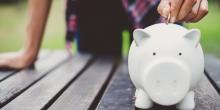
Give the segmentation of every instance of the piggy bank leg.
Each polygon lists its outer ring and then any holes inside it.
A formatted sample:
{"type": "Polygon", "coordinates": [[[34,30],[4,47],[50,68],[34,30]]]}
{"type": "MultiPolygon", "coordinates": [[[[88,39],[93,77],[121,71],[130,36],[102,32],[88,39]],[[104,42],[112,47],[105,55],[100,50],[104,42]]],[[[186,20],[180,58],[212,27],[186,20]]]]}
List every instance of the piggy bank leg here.
{"type": "Polygon", "coordinates": [[[137,89],[135,94],[136,100],[135,101],[135,105],[137,108],[146,109],[151,108],[153,104],[152,100],[150,98],[146,93],[147,92],[142,91],[144,90],[138,89],[137,89]]]}
{"type": "Polygon", "coordinates": [[[184,110],[193,110],[195,107],[194,96],[194,92],[192,91],[191,90],[177,106],[177,109],[184,110]]]}

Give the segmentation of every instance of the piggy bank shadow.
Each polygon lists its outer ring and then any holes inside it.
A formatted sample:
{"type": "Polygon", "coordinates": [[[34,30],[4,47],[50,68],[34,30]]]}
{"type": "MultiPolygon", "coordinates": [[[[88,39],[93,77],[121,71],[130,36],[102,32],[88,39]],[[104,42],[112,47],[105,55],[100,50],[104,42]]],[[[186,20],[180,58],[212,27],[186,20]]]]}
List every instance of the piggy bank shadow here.
{"type": "Polygon", "coordinates": [[[135,110],[177,110],[175,105],[169,106],[164,106],[154,103],[153,107],[149,109],[142,109],[135,107],[135,110]]]}

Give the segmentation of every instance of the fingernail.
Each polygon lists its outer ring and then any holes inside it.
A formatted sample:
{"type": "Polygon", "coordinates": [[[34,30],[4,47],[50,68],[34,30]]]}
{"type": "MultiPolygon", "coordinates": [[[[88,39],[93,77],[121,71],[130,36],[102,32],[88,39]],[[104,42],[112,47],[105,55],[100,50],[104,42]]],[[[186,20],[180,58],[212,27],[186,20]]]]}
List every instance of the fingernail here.
{"type": "Polygon", "coordinates": [[[170,22],[173,23],[175,22],[176,18],[175,17],[171,17],[171,18],[170,22]]]}

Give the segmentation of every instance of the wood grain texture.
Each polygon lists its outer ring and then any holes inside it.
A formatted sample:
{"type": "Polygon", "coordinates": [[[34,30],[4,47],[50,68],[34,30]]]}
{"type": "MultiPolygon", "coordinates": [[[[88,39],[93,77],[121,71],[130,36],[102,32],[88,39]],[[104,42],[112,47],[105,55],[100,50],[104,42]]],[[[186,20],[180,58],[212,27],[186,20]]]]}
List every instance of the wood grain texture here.
{"type": "Polygon", "coordinates": [[[219,93],[220,93],[220,59],[216,57],[213,55],[209,55],[211,54],[207,55],[206,54],[205,61],[205,70],[207,75],[213,84],[215,88],[216,88],[219,93]]]}
{"type": "Polygon", "coordinates": [[[27,90],[23,93],[13,100],[8,104],[1,109],[4,110],[38,110],[43,109],[45,105],[46,105],[74,78],[78,74],[84,69],[89,62],[91,58],[91,55],[87,55],[77,54],[78,55],[74,55],[74,58],[69,60],[69,61],[64,64],[57,69],[53,71],[42,79],[32,86],[27,90]]]}
{"type": "Polygon", "coordinates": [[[99,103],[99,104],[97,107],[98,110],[130,110],[134,109],[133,102],[134,100],[132,99],[135,91],[134,87],[132,84],[128,75],[128,70],[127,65],[121,65],[117,68],[116,72],[111,81],[99,103]]]}
{"type": "Polygon", "coordinates": [[[61,96],[50,106],[49,110],[88,110],[95,98],[98,94],[105,82],[109,76],[114,66],[114,60],[111,58],[97,58],[93,64],[77,79],[73,82],[61,96]]]}
{"type": "MultiPolygon", "coordinates": [[[[11,76],[15,73],[19,71],[13,70],[0,70],[0,82],[11,76]]],[[[40,61],[41,60],[48,56],[50,54],[48,53],[52,53],[51,52],[47,50],[43,50],[39,53],[38,57],[40,61]]]]}
{"type": "Polygon", "coordinates": [[[14,70],[1,70],[0,73],[0,82],[4,80],[18,71],[14,70]]]}
{"type": "MultiPolygon", "coordinates": [[[[131,110],[138,109],[134,107],[134,100],[133,98],[135,90],[134,86],[133,86],[129,77],[128,70],[126,63],[122,64],[117,70],[115,75],[106,90],[98,106],[97,105],[97,110],[131,110]]],[[[206,77],[203,74],[203,78],[195,90],[196,98],[195,96],[196,106],[195,110],[220,110],[220,97],[216,91],[206,77]]],[[[176,110],[175,107],[176,106],[161,106],[156,104],[149,110],[176,110]]]]}
{"type": "Polygon", "coordinates": [[[19,72],[11,77],[8,78],[0,83],[0,107],[1,107],[7,103],[9,101],[14,98],[19,94],[25,90],[33,84],[39,80],[50,72],[65,61],[69,59],[69,55],[67,53],[61,52],[54,52],[54,53],[44,60],[40,61],[37,61],[35,64],[35,69],[29,69],[23,70],[19,72]]]}
{"type": "Polygon", "coordinates": [[[212,85],[209,81],[205,75],[204,74],[199,84],[195,90],[195,96],[196,106],[195,110],[220,110],[220,96],[212,85]]]}

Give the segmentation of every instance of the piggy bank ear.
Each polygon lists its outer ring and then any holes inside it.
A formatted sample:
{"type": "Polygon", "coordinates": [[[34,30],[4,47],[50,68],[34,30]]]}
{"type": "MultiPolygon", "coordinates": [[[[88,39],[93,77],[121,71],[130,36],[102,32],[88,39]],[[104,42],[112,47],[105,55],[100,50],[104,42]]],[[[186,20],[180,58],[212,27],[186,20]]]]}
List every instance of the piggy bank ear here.
{"type": "Polygon", "coordinates": [[[148,34],[142,29],[137,29],[135,30],[134,30],[133,34],[133,38],[135,42],[136,46],[139,46],[143,40],[149,38],[150,37],[149,34],[148,34]]]}
{"type": "Polygon", "coordinates": [[[199,29],[192,29],[190,30],[186,33],[184,37],[190,41],[196,48],[198,44],[199,44],[200,40],[200,38],[201,34],[199,29]]]}

